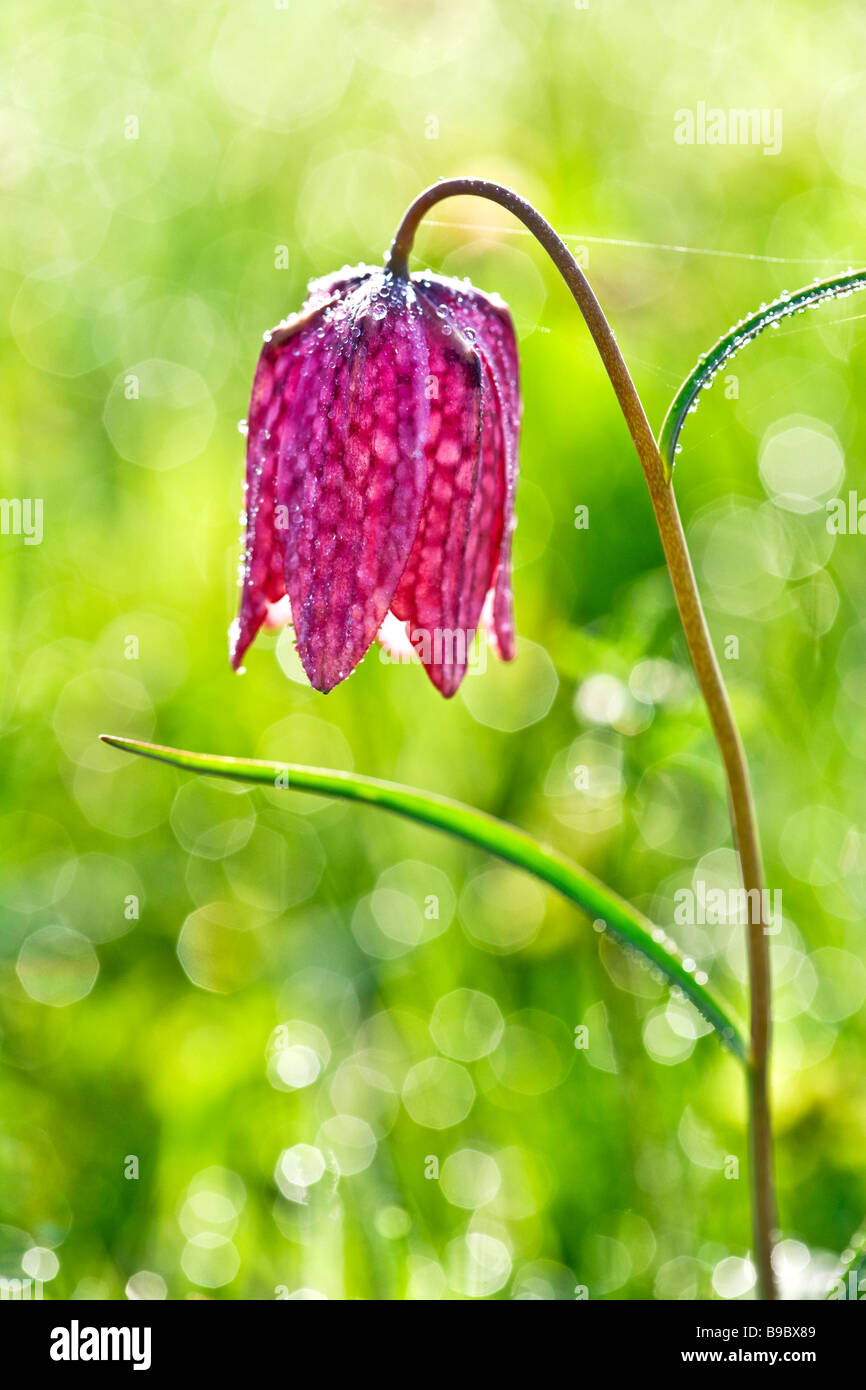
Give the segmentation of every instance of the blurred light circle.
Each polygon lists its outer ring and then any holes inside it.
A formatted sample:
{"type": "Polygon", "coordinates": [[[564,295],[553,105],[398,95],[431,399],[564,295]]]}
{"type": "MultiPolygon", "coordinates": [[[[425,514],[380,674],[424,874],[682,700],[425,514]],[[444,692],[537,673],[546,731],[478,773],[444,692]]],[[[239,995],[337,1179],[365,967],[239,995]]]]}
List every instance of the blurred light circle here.
{"type": "Polygon", "coordinates": [[[781,1022],[788,1021],[798,1017],[809,1010],[818,988],[818,977],[810,957],[800,952],[791,952],[792,974],[775,993],[773,1016],[781,1022]]]}
{"type": "Polygon", "coordinates": [[[236,1276],[240,1267],[240,1256],[236,1247],[227,1237],[213,1232],[202,1232],[187,1241],[181,1256],[181,1266],[186,1277],[193,1283],[205,1288],[218,1288],[229,1284],[236,1276]]]}
{"type": "Polygon", "coordinates": [[[380,1209],[376,1214],[375,1223],[377,1232],[385,1239],[392,1240],[401,1239],[407,1235],[411,1227],[411,1219],[407,1211],[401,1207],[391,1205],[380,1209]]]}
{"type": "Polygon", "coordinates": [[[389,1077],[378,1065],[375,1053],[359,1052],[342,1063],[337,1070],[330,1087],[330,1098],[336,1112],[360,1116],[368,1122],[377,1139],[384,1137],[392,1128],[399,1109],[399,1098],[389,1077]]]}
{"type": "Polygon", "coordinates": [[[589,1291],[591,1296],[605,1296],[621,1288],[626,1284],[632,1273],[632,1261],[628,1250],[622,1241],[603,1235],[597,1235],[589,1239],[587,1250],[588,1266],[591,1272],[589,1282],[589,1291]]]}
{"type": "Polygon", "coordinates": [[[14,811],[0,818],[0,903],[16,912],[27,913],[47,907],[63,898],[74,880],[77,862],[73,847],[66,831],[56,820],[27,811],[14,811]]]}
{"type": "Polygon", "coordinates": [[[429,1058],[412,1067],[407,1074],[402,1089],[403,1104],[415,1123],[431,1129],[446,1129],[461,1122],[469,1113],[475,1100],[475,1087],[467,1070],[453,1061],[438,1058],[429,1058]]]}
{"type": "Polygon", "coordinates": [[[99,962],[92,944],[80,933],[64,926],[47,926],[30,934],[23,943],[19,952],[16,967],[17,975],[26,993],[35,1001],[55,1007],[65,1007],[84,998],[91,992],[99,972],[99,962]]]}
{"type": "Polygon", "coordinates": [[[271,1083],[280,1089],[289,1090],[303,1089],[313,1083],[319,1076],[321,1069],[321,1060],[314,1050],[302,1044],[295,1044],[284,1049],[275,1055],[269,1068],[271,1083]]]}
{"type": "Polygon", "coordinates": [[[485,1206],[495,1198],[501,1183],[501,1177],[496,1161],[488,1154],[474,1148],[464,1148],[449,1155],[443,1163],[440,1175],[440,1186],[444,1196],[453,1205],[473,1211],[485,1206]]]}
{"type": "Polygon", "coordinates": [[[368,1168],[372,1162],[377,1148],[376,1137],[370,1125],[358,1116],[339,1114],[328,1119],[320,1126],[315,1143],[327,1154],[331,1156],[339,1174],[344,1177],[352,1176],[368,1168]]]}
{"type": "Polygon", "coordinates": [[[820,887],[832,884],[841,877],[843,853],[852,828],[850,822],[831,808],[821,805],[809,805],[796,810],[786,821],[780,835],[780,850],[787,869],[798,880],[820,887]]]}
{"type": "Polygon", "coordinates": [[[783,986],[795,981],[800,972],[806,957],[801,947],[804,943],[798,930],[787,918],[781,917],[773,922],[775,928],[773,944],[774,966],[774,986],[783,986]]]}
{"type": "Polygon", "coordinates": [[[552,758],[544,783],[544,791],[558,820],[582,834],[600,834],[618,824],[622,816],[622,802],[625,783],[623,773],[623,752],[619,740],[600,732],[581,735],[552,758]]]}
{"type": "Polygon", "coordinates": [[[326,858],[314,826],[301,817],[283,815],[278,829],[269,828],[262,817],[255,818],[246,838],[243,815],[233,824],[229,818],[207,828],[206,821],[197,848],[207,850],[207,855],[197,854],[187,863],[186,882],[191,898],[200,905],[228,894],[251,909],[251,923],[284,912],[311,897],[320,882],[326,858]]]}
{"type": "MultiPolygon", "coordinates": [[[[94,827],[106,834],[124,838],[134,838],[163,825],[167,817],[171,798],[171,782],[164,777],[162,768],[153,761],[124,755],[123,762],[118,762],[108,771],[80,765],[73,776],[73,793],[82,813],[94,827]]],[[[116,751],[102,745],[109,752],[116,751]]]]}
{"type": "Polygon", "coordinates": [[[772,1262],[777,1275],[780,1299],[803,1301],[824,1300],[838,1279],[840,1256],[830,1251],[812,1250],[802,1242],[794,1240],[781,1241],[774,1249],[772,1262]]]}
{"type": "Polygon", "coordinates": [[[720,1261],[713,1270],[712,1281],[713,1288],[720,1298],[729,1299],[741,1298],[755,1287],[757,1277],[755,1269],[750,1260],[730,1256],[720,1261]]]}
{"type": "Polygon", "coordinates": [[[509,1016],[499,1044],[490,1055],[490,1065],[500,1084],[523,1095],[535,1096],[543,1094],[561,1085],[573,1065],[575,1053],[572,1034],[561,1020],[539,1010],[525,1009],[509,1016]]]}
{"type": "Polygon", "coordinates": [[[781,513],[773,507],[758,508],[753,502],[731,497],[724,502],[712,505],[698,515],[688,529],[699,575],[716,606],[732,616],[759,616],[781,600],[793,561],[793,544],[781,513]]]}
{"type": "Polygon", "coordinates": [[[174,797],[169,818],[172,831],[181,846],[189,853],[211,859],[218,859],[242,849],[250,838],[256,823],[256,815],[248,792],[240,796],[209,778],[193,777],[180,787],[174,797]]]}
{"type": "Polygon", "coordinates": [[[310,1287],[302,1287],[287,1294],[287,1301],[327,1301],[327,1295],[320,1291],[310,1287]]]}
{"type": "MultiPolygon", "coordinates": [[[[50,265],[59,264],[61,268],[78,266],[82,256],[95,256],[105,235],[111,216],[104,210],[88,208],[73,210],[64,207],[63,212],[71,212],[69,217],[58,217],[59,206],[53,212],[42,197],[37,201],[8,192],[4,194],[4,229],[6,234],[0,244],[0,264],[20,277],[39,271],[50,265]]],[[[63,347],[55,344],[57,361],[64,357],[63,347]]],[[[39,332],[37,315],[36,323],[32,325],[39,332]]],[[[86,350],[88,344],[79,345],[86,350]]]]}
{"type": "Polygon", "coordinates": [[[143,909],[144,890],[137,872],[130,864],[120,858],[97,852],[82,854],[75,863],[75,875],[62,903],[63,916],[75,924],[93,943],[100,944],[118,938],[135,927],[143,909]]]}
{"type": "Polygon", "coordinates": [[[866,968],[859,957],[850,952],[831,947],[821,947],[807,957],[817,976],[817,987],[810,1006],[810,1013],[822,1022],[838,1022],[850,1017],[861,1009],[866,998],[866,968]]]}
{"type": "Polygon", "coordinates": [[[657,1300],[664,1301],[697,1300],[700,1284],[702,1269],[697,1260],[689,1256],[678,1256],[664,1263],[657,1271],[654,1282],[654,1295],[657,1300]]]}
{"type": "Polygon", "coordinates": [[[245,1205],[247,1197],[246,1187],[240,1175],[233,1171],[220,1166],[212,1166],[197,1172],[186,1188],[189,1194],[205,1193],[210,1194],[218,1193],[227,1199],[234,1211],[239,1213],[245,1205]]]}
{"type": "Polygon", "coordinates": [[[54,1251],[46,1247],[34,1246],[25,1252],[21,1262],[24,1273],[29,1277],[44,1283],[53,1280],[59,1272],[60,1265],[59,1260],[54,1251]]]}
{"type": "Polygon", "coordinates": [[[136,1301],[159,1301],[167,1299],[167,1284],[160,1274],[146,1270],[141,1270],[132,1275],[125,1286],[125,1294],[128,1299],[136,1301]]]}
{"type": "Polygon", "coordinates": [[[178,959],[191,982],[199,988],[218,993],[230,993],[245,986],[254,975],[259,962],[259,955],[254,933],[247,930],[249,917],[235,903],[213,902],[192,912],[186,919],[179,934],[177,946],[178,959]]]}
{"type": "Polygon", "coordinates": [[[98,322],[105,312],[106,284],[86,262],[56,262],[40,267],[24,279],[12,304],[9,316],[11,332],[23,357],[42,371],[63,377],[77,377],[101,367],[112,355],[110,340],[98,331],[98,322]]]}
{"type": "Polygon", "coordinates": [[[406,1298],[411,1301],[438,1301],[442,1299],[448,1286],[444,1271],[439,1263],[422,1255],[410,1254],[407,1261],[409,1276],[406,1298]]]}
{"type": "Polygon", "coordinates": [[[396,1086],[402,1086],[408,1068],[414,1058],[424,1055],[429,1045],[429,1029],[423,1017],[415,1012],[391,1008],[380,1011],[365,1020],[358,1029],[354,1039],[357,1051],[368,1058],[375,1066],[385,1072],[396,1086]]]}
{"type": "Polygon", "coordinates": [[[653,1265],[657,1250],[657,1241],[653,1229],[645,1218],[630,1210],[617,1212],[612,1219],[610,1229],[615,1233],[616,1237],[626,1248],[634,1274],[643,1274],[653,1265]]]}
{"type": "MultiPolygon", "coordinates": [[[[353,39],[366,64],[377,71],[393,74],[411,91],[446,68],[449,82],[457,80],[461,72],[466,71],[474,84],[481,76],[475,64],[475,56],[489,40],[491,11],[485,2],[460,11],[460,23],[449,22],[456,11],[445,6],[436,16],[443,21],[432,30],[429,23],[430,11],[423,6],[401,5],[396,8],[387,0],[372,0],[362,9],[363,18],[353,33],[353,39]]],[[[496,54],[490,53],[488,63],[492,65],[501,60],[507,37],[497,32],[501,44],[496,54]]]]}
{"type": "Polygon", "coordinates": [[[837,493],[844,479],[845,467],[843,450],[834,432],[819,420],[804,416],[792,416],[775,423],[765,433],[759,449],[759,473],[765,489],[776,505],[792,512],[810,512],[822,509],[824,500],[837,493]]]}
{"type": "Polygon", "coordinates": [[[822,569],[807,577],[797,590],[797,598],[804,625],[813,637],[825,636],[835,624],[841,605],[840,594],[832,578],[822,569]]]}
{"type": "Polygon", "coordinates": [[[316,1022],[318,1026],[335,1029],[339,1032],[350,1032],[356,1026],[360,1011],[357,992],[352,981],[336,970],[312,965],[293,972],[284,980],[279,993],[277,1007],[281,1013],[316,1022]]]}
{"type": "MultiPolygon", "coordinates": [[[[610,1074],[617,1074],[619,1070],[617,1055],[609,1022],[607,1009],[603,1001],[599,1000],[585,1009],[582,1021],[590,1045],[582,1051],[582,1055],[590,1066],[610,1074]]],[[[634,992],[627,973],[621,979],[627,992],[634,992]]],[[[609,968],[608,972],[617,984],[616,976],[609,968]]],[[[613,955],[619,950],[615,946],[613,955]]],[[[608,967],[603,959],[602,964],[608,967]]]]}
{"type": "MultiPolygon", "coordinates": [[[[384,869],[379,875],[373,897],[373,912],[378,917],[376,902],[378,891],[398,893],[411,899],[421,914],[420,940],[429,941],[441,935],[450,925],[456,909],[456,895],[450,880],[443,871],[428,863],[415,860],[403,860],[384,869]]],[[[386,924],[382,922],[382,931],[388,930],[386,924]]],[[[398,931],[397,940],[403,939],[398,931]]]]}
{"type": "Polygon", "coordinates": [[[352,27],[316,0],[292,0],[292,4],[263,6],[252,0],[245,0],[231,8],[211,45],[212,78],[222,98],[241,114],[267,129],[285,133],[297,126],[321,119],[341,99],[353,67],[352,27]]]}
{"type": "Polygon", "coordinates": [[[695,689],[694,678],[686,670],[670,661],[658,658],[649,658],[636,663],[629,676],[629,689],[635,698],[643,703],[662,704],[685,702],[692,698],[695,689]]]}
{"type": "Polygon", "coordinates": [[[362,897],[358,902],[352,917],[351,928],[358,944],[365,953],[379,959],[395,959],[403,955],[421,942],[424,932],[424,919],[417,903],[404,893],[380,886],[373,894],[362,897]]]}
{"type": "Polygon", "coordinates": [[[495,1000],[490,996],[479,991],[461,987],[438,999],[431,1016],[430,1033],[439,1050],[446,1056],[460,1062],[475,1061],[493,1051],[500,1041],[505,1026],[502,1014],[495,1000]]]}
{"type": "Polygon", "coordinates": [[[727,832],[726,817],[723,803],[707,792],[716,772],[701,760],[670,758],[649,768],[640,779],[635,798],[634,815],[643,841],[651,848],[685,859],[696,859],[708,842],[717,844],[727,832]]]}
{"type": "Polygon", "coordinates": [[[518,640],[517,659],[513,662],[500,662],[489,655],[484,672],[470,669],[460,689],[460,696],[476,722],[501,732],[512,733],[528,727],[544,718],[550,710],[558,690],[559,680],[552,660],[543,647],[522,638],[518,640]]]}
{"type": "Polygon", "coordinates": [[[683,1036],[683,1031],[674,1031],[666,1008],[652,1012],[644,1023],[643,1032],[643,1042],[647,1052],[654,1061],[669,1066],[677,1065],[691,1056],[695,1046],[695,1035],[683,1036]]]}
{"type": "Polygon", "coordinates": [[[866,174],[862,159],[862,133],[866,112],[866,83],[860,71],[842,75],[830,86],[824,99],[817,125],[817,133],[823,155],[829,165],[841,179],[862,187],[866,184],[866,174]]]}
{"type": "Polygon", "coordinates": [[[95,669],[74,677],[67,681],[57,699],[52,718],[53,729],[63,750],[71,761],[96,770],[112,770],[118,766],[118,751],[99,741],[99,734],[106,728],[121,728],[131,737],[148,740],[152,737],[155,717],[152,702],[146,688],[133,677],[109,670],[95,669]]]}
{"type": "Polygon", "coordinates": [[[322,1177],[326,1170],[326,1160],[320,1149],[306,1143],[298,1143],[282,1152],[277,1164],[275,1178],[281,1192],[291,1200],[304,1200],[303,1195],[308,1187],[315,1185],[322,1177]]]}
{"type": "Polygon", "coordinates": [[[344,253],[350,228],[356,233],[357,245],[365,247],[376,244],[376,238],[381,236],[380,202],[396,205],[404,201],[406,186],[417,178],[416,169],[372,144],[358,132],[348,148],[343,147],[335,156],[313,162],[299,192],[296,205],[297,233],[312,263],[319,263],[329,249],[335,255],[344,253]],[[341,189],[340,200],[334,200],[333,193],[335,186],[341,189]],[[378,192],[375,200],[370,197],[372,187],[378,192]]]}
{"type": "Polygon", "coordinates": [[[543,921],[546,903],[544,892],[532,877],[515,869],[497,866],[484,870],[468,881],[460,897],[460,920],[474,941],[497,953],[506,954],[519,950],[535,937],[543,921]]]}
{"type": "MultiPolygon", "coordinates": [[[[225,317],[225,304],[214,295],[197,295],[177,288],[153,276],[143,275],[118,288],[112,302],[117,319],[117,357],[123,362],[139,360],[147,355],[173,360],[200,372],[213,391],[221,386],[234,365],[236,349],[232,331],[225,317]]],[[[158,647],[150,638],[159,636],[161,627],[174,626],[147,612],[131,616],[143,619],[146,640],[141,645],[160,655],[170,669],[174,664],[173,655],[185,658],[184,643],[180,630],[176,629],[181,646],[175,655],[160,641],[158,647]]],[[[116,619],[112,627],[126,620],[116,619]]],[[[125,631],[139,631],[134,625],[125,631]]]]}
{"type": "Polygon", "coordinates": [[[724,1153],[712,1129],[702,1121],[688,1104],[684,1109],[677,1130],[677,1137],[681,1147],[692,1164],[711,1170],[720,1170],[724,1162],[724,1153]]]}
{"type": "Polygon", "coordinates": [[[773,1268],[780,1278],[801,1273],[807,1268],[810,1258],[809,1248],[804,1242],[790,1238],[779,1241],[774,1247],[771,1256],[773,1268]]]}
{"type": "Polygon", "coordinates": [[[735,921],[739,901],[738,894],[742,887],[742,881],[738,857],[733,849],[721,846],[702,855],[690,876],[688,887],[695,896],[695,903],[700,892],[706,901],[710,894],[723,895],[713,898],[715,916],[719,917],[719,924],[713,925],[711,931],[703,933],[710,950],[718,936],[718,925],[735,921]]]}
{"type": "Polygon", "coordinates": [[[620,720],[627,710],[629,702],[629,692],[626,686],[614,676],[604,673],[597,673],[584,680],[579,686],[576,697],[576,708],[583,717],[592,723],[614,725],[620,720]]]}
{"type": "Polygon", "coordinates": [[[315,830],[300,818],[294,818],[287,827],[284,822],[279,831],[258,822],[246,844],[225,857],[221,868],[236,898],[260,911],[275,914],[285,911],[310,897],[319,885],[325,862],[324,852],[315,830]]]}
{"type": "Polygon", "coordinates": [[[467,1297],[478,1298],[487,1297],[504,1287],[510,1277],[512,1264],[511,1257],[503,1242],[492,1236],[477,1231],[451,1241],[446,1249],[445,1264],[449,1288],[467,1297]]]}
{"type": "Polygon", "coordinates": [[[372,893],[358,902],[352,918],[352,932],[362,950],[382,960],[395,959],[426,941],[431,941],[447,930],[455,915],[456,897],[448,876],[439,869],[413,859],[404,859],[382,871],[372,893]]]}
{"type": "Polygon", "coordinates": [[[130,365],[115,381],[109,393],[103,413],[103,423],[113,446],[122,459],[158,472],[173,469],[200,455],[208,443],[217,416],[211,392],[201,375],[183,364],[159,358],[150,358],[130,365]]]}
{"type": "Polygon", "coordinates": [[[191,1193],[185,1201],[178,1218],[178,1224],[185,1235],[190,1239],[204,1230],[215,1230],[219,1234],[226,1236],[233,1235],[238,1223],[238,1214],[232,1201],[226,1194],[205,1189],[201,1189],[191,1193]]]}
{"type": "MultiPolygon", "coordinates": [[[[821,506],[812,511],[795,512],[793,508],[784,509],[778,499],[762,504],[758,511],[759,519],[766,518],[769,531],[778,528],[779,544],[768,551],[766,563],[768,572],[788,581],[811,580],[811,585],[802,586],[794,591],[794,596],[802,611],[823,601],[814,597],[814,582],[828,579],[823,570],[832,556],[837,537],[828,530],[826,510],[821,506]]],[[[782,600],[787,607],[788,601],[783,593],[782,600]]],[[[826,596],[822,603],[827,604],[829,600],[826,596]]]]}
{"type": "Polygon", "coordinates": [[[573,1272],[561,1264],[548,1260],[536,1260],[522,1265],[515,1275],[512,1292],[512,1299],[516,1301],[568,1301],[574,1298],[576,1281],[573,1272]]]}
{"type": "Polygon", "coordinates": [[[122,92],[115,87],[95,109],[83,152],[95,199],[105,206],[121,210],[124,217],[146,222],[166,221],[203,200],[213,179],[219,150],[213,131],[202,115],[202,103],[179,99],[162,84],[158,86],[126,84],[122,92]],[[137,123],[134,136],[124,134],[131,113],[137,123]],[[119,130],[126,138],[118,139],[119,130]]]}
{"type": "Polygon", "coordinates": [[[713,1027],[686,998],[676,997],[672,995],[665,1009],[665,1017],[673,1033],[682,1038],[692,1041],[713,1031],[713,1027]]]}

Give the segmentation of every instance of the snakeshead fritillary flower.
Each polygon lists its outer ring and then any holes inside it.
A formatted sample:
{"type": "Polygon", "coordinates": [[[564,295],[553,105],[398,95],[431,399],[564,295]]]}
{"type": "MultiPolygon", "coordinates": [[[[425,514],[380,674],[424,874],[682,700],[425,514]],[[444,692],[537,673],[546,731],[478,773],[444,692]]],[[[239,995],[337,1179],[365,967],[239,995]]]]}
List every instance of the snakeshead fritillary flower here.
{"type": "Polygon", "coordinates": [[[482,622],[498,655],[509,661],[515,650],[511,587],[511,556],[520,408],[516,339],[507,306],[462,282],[426,274],[403,278],[382,269],[362,266],[313,282],[303,310],[267,335],[253,383],[248,426],[246,477],[246,536],[240,614],[231,631],[231,660],[236,669],[261,625],[277,626],[291,615],[303,667],[313,687],[325,693],[350,674],[377,637],[393,650],[411,644],[441,694],[452,697],[464,677],[476,629],[482,622]]]}

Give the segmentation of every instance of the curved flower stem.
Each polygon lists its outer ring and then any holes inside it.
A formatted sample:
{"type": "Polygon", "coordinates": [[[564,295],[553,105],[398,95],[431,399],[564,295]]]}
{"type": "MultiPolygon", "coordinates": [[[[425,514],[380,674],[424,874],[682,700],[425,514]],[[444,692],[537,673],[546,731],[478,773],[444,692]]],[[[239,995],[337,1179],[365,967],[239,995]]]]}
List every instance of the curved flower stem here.
{"type": "Polygon", "coordinates": [[[750,988],[749,1115],[754,1248],[761,1298],[775,1299],[776,1289],[771,1257],[776,1220],[768,1078],[770,1043],[770,964],[764,912],[764,875],[751,786],[743,747],[708,629],[672,485],[635,386],[604,313],[579,265],[559,235],[534,207],[512,190],[482,179],[460,178],[439,181],[422,192],[409,207],[395,235],[386,265],[395,276],[408,276],[408,258],[420,220],[435,204],[451,196],[482,196],[506,208],[531,231],[559,270],[587,324],[614,389],[645,476],[688,649],[724,765],[733,832],[750,909],[747,936],[750,988]]]}

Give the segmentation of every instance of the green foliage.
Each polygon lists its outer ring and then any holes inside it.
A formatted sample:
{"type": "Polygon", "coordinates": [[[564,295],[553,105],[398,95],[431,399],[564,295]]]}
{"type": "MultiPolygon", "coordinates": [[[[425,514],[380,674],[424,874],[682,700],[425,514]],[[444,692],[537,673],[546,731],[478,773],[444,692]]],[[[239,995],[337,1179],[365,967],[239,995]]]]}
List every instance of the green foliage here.
{"type": "MultiPolygon", "coordinates": [[[[828,23],[808,4],[600,4],[311,0],[61,4],[40,0],[0,10],[6,71],[0,276],[3,398],[2,497],[44,499],[43,544],[0,533],[0,1276],[20,1272],[22,1253],[49,1248],[59,1265],[44,1294],[122,1298],[128,1281],[148,1270],[176,1297],[246,1298],[311,1288],[333,1297],[510,1297],[715,1298],[723,1262],[749,1254],[742,1071],[703,1021],[555,892],[467,843],[329,798],[181,775],[101,745],[99,732],[363,772],[480,807],[583,866],[666,930],[744,1016],[742,928],[685,916],[682,894],[737,883],[718,757],[688,666],[643,482],[611,391],[569,297],[527,237],[493,207],[454,201],[420,231],[413,266],[462,275],[511,302],[520,333],[524,412],[515,581],[519,659],[472,672],[454,702],[440,701],[420,670],[369,657],[345,685],[321,698],[303,684],[287,637],[258,639],[239,678],[228,669],[225,634],[235,609],[243,445],[239,432],[263,332],[302,302],[308,277],[382,255],[410,198],[441,175],[472,173],[515,185],[569,238],[610,318],[655,427],[689,365],[739,306],[862,262],[863,13],[838,4],[828,23]],[[678,145],[674,114],[701,99],[725,109],[760,99],[784,110],[783,152],[769,158],[759,145],[678,145]],[[344,1153],[299,1194],[280,1156],[344,1153]],[[363,1121],[352,1163],[330,1121],[342,1114],[363,1121]]],[[[770,887],[783,893],[775,960],[774,1090],[782,1229],[794,1281],[828,1274],[866,1209],[864,1066],[866,569],[860,534],[827,532],[825,502],[865,490],[864,329],[852,298],[761,336],[705,398],[676,487],[716,645],[751,760],[770,887]]]]}

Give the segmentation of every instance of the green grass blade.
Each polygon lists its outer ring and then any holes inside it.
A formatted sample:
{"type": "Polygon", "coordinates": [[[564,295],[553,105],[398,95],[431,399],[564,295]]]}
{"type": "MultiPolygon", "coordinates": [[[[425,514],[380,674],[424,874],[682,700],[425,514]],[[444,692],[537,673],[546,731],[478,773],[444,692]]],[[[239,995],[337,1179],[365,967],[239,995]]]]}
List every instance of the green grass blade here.
{"type": "Polygon", "coordinates": [[[624,945],[633,949],[683,992],[718,1032],[723,1042],[742,1061],[747,1053],[742,1032],[713,991],[696,980],[674,942],[628,902],[576,864],[519,829],[478,810],[443,797],[364,776],[338,771],[196,753],[104,734],[103,741],[121,750],[150,758],[190,772],[329,795],[372,805],[439,829],[486,850],[548,883],[594,918],[603,920],[611,934],[624,945]]]}
{"type": "Polygon", "coordinates": [[[792,293],[787,292],[736,325],[706,354],[702,356],[676,394],[663,423],[659,438],[659,449],[666,468],[672,472],[676,456],[680,451],[679,438],[687,416],[696,409],[700,392],[710,386],[717,373],[738,351],[756,338],[763,330],[813,306],[834,299],[843,298],[866,286],[866,269],[861,269],[812,284],[792,293]]]}

